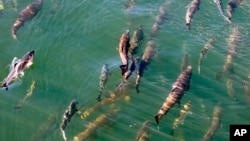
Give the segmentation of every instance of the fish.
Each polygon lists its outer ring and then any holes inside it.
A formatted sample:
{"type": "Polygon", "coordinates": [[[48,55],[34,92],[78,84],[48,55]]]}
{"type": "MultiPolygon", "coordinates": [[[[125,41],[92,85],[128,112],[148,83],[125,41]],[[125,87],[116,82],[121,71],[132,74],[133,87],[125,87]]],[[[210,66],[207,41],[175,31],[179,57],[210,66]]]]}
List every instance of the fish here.
{"type": "Polygon", "coordinates": [[[231,20],[232,18],[232,16],[235,10],[235,7],[236,9],[238,5],[240,5],[243,0],[229,0],[227,7],[227,11],[229,19],[231,20]]]}
{"type": "Polygon", "coordinates": [[[200,0],[193,0],[187,10],[186,15],[186,25],[189,31],[190,29],[191,31],[191,26],[190,23],[191,25],[191,20],[193,17],[193,16],[198,9],[199,11],[200,0]]]}
{"type": "Polygon", "coordinates": [[[228,71],[229,71],[230,74],[233,74],[234,72],[233,63],[233,59],[237,51],[239,44],[241,40],[241,35],[239,29],[239,28],[237,25],[235,28],[234,26],[229,37],[227,40],[228,53],[226,59],[226,60],[222,68],[219,72],[216,73],[216,79],[220,79],[223,74],[228,71]]]}
{"type": "Polygon", "coordinates": [[[138,25],[138,26],[134,32],[132,37],[130,41],[129,52],[128,51],[130,58],[134,55],[132,54],[135,54],[136,50],[139,46],[144,38],[144,34],[142,29],[142,25],[138,25]]]}
{"type": "Polygon", "coordinates": [[[82,132],[81,132],[74,136],[73,141],[81,141],[85,140],[91,135],[101,126],[112,121],[112,119],[117,113],[117,112],[121,111],[118,109],[112,109],[111,111],[106,114],[102,114],[98,117],[91,123],[90,122],[86,129],[82,132]]]}
{"type": "Polygon", "coordinates": [[[147,141],[148,140],[150,136],[149,132],[150,128],[150,122],[149,121],[145,121],[142,126],[138,131],[136,137],[136,141],[147,141]]]}
{"type": "Polygon", "coordinates": [[[6,88],[4,89],[8,90],[8,87],[10,83],[14,81],[20,77],[24,76],[24,71],[25,69],[30,67],[33,63],[33,60],[35,51],[34,50],[27,52],[21,59],[17,59],[15,56],[12,62],[11,69],[8,75],[3,81],[1,85],[1,88],[6,88]]]}
{"type": "Polygon", "coordinates": [[[131,62],[130,60],[131,64],[130,62],[129,67],[130,69],[124,74],[124,78],[125,82],[126,82],[136,69],[136,65],[137,67],[136,63],[138,62],[138,58],[136,57],[132,57],[131,61],[132,60],[131,62]]]}
{"type": "Polygon", "coordinates": [[[105,87],[108,80],[111,75],[111,73],[108,67],[108,64],[104,64],[102,68],[100,77],[99,86],[99,90],[100,94],[98,96],[97,100],[100,101],[101,101],[101,96],[102,92],[105,87]]]}
{"type": "Polygon", "coordinates": [[[217,130],[220,126],[221,122],[221,111],[222,111],[221,109],[220,102],[214,107],[212,120],[210,126],[208,130],[203,137],[202,141],[207,141],[211,140],[211,139],[214,135],[217,130]]]}
{"type": "Polygon", "coordinates": [[[182,124],[187,114],[191,114],[193,112],[189,111],[191,110],[191,101],[189,101],[182,107],[184,108],[180,110],[179,115],[175,119],[173,123],[172,129],[170,133],[170,135],[174,135],[174,131],[178,126],[181,122],[182,124]]]}
{"type": "Polygon", "coordinates": [[[187,91],[188,91],[190,87],[190,82],[192,74],[192,67],[190,66],[188,66],[178,77],[176,81],[172,86],[172,88],[169,94],[158,112],[156,116],[155,114],[155,120],[158,125],[160,120],[164,115],[166,115],[171,108],[176,104],[174,103],[178,103],[180,107],[180,101],[182,98],[186,90],[187,91]]]}
{"type": "Polygon", "coordinates": [[[215,40],[216,39],[211,39],[206,43],[201,51],[200,56],[198,62],[198,72],[200,75],[200,70],[203,60],[209,49],[213,47],[215,40]]]}
{"type": "Polygon", "coordinates": [[[147,44],[143,54],[142,57],[142,58],[139,65],[139,69],[138,69],[135,83],[135,87],[138,94],[139,92],[139,86],[140,80],[143,75],[145,70],[149,63],[152,59],[155,53],[156,44],[154,40],[149,40],[147,44]]]}
{"type": "Polygon", "coordinates": [[[122,65],[120,65],[120,70],[121,68],[122,73],[121,73],[124,78],[124,74],[128,71],[128,51],[130,44],[129,42],[130,40],[129,30],[126,30],[122,35],[120,38],[120,40],[119,44],[118,49],[122,63],[122,65]]]}
{"type": "Polygon", "coordinates": [[[77,106],[78,102],[78,101],[74,99],[74,100],[71,101],[69,106],[67,107],[66,111],[65,111],[63,116],[62,123],[60,125],[60,129],[62,133],[63,137],[65,141],[67,140],[65,133],[65,129],[67,125],[68,122],[69,124],[72,117],[78,110],[76,106],[77,106]]]}
{"type": "Polygon", "coordinates": [[[221,16],[223,17],[225,21],[227,21],[230,25],[232,23],[229,17],[226,16],[224,12],[222,4],[222,0],[214,0],[214,1],[216,4],[221,16]]]}
{"type": "Polygon", "coordinates": [[[33,2],[23,9],[19,14],[19,16],[15,22],[12,27],[12,37],[15,39],[17,39],[16,33],[19,28],[24,25],[25,22],[32,19],[34,17],[35,17],[40,10],[42,6],[42,2],[44,1],[41,0],[37,0],[33,2]]]}

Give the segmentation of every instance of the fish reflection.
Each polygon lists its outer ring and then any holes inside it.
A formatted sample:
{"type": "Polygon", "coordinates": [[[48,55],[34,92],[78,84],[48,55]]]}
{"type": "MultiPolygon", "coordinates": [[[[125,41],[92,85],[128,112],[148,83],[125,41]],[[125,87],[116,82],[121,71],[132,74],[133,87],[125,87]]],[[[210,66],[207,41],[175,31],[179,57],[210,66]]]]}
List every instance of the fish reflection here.
{"type": "Polygon", "coordinates": [[[94,122],[90,123],[89,124],[86,129],[82,132],[78,133],[74,138],[73,141],[81,141],[85,140],[90,136],[101,126],[110,122],[111,120],[112,122],[112,118],[116,115],[119,110],[120,109],[112,109],[109,113],[105,114],[101,114],[100,116],[96,118],[94,122]]]}
{"type": "Polygon", "coordinates": [[[191,114],[191,103],[189,100],[183,107],[183,109],[181,109],[179,114],[177,118],[174,120],[171,132],[169,133],[172,135],[174,135],[174,131],[178,126],[180,123],[183,123],[185,118],[187,114],[191,114]]]}
{"type": "Polygon", "coordinates": [[[150,126],[150,122],[149,121],[145,121],[140,129],[138,130],[136,138],[136,141],[147,141],[149,139],[150,135],[149,131],[150,129],[149,130],[150,126]]]}

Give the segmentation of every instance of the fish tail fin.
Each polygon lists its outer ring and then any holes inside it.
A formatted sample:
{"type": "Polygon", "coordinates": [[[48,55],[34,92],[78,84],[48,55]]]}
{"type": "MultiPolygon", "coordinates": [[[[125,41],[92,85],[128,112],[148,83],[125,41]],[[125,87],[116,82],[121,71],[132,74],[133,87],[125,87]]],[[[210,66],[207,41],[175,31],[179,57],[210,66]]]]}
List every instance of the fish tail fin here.
{"type": "Polygon", "coordinates": [[[190,29],[191,31],[190,23],[186,23],[186,25],[189,31],[190,29]]]}
{"type": "Polygon", "coordinates": [[[67,141],[66,135],[64,130],[61,128],[61,130],[64,141],[67,141]]]}
{"type": "Polygon", "coordinates": [[[159,125],[159,118],[160,120],[159,115],[157,115],[154,117],[157,124],[159,125]]]}

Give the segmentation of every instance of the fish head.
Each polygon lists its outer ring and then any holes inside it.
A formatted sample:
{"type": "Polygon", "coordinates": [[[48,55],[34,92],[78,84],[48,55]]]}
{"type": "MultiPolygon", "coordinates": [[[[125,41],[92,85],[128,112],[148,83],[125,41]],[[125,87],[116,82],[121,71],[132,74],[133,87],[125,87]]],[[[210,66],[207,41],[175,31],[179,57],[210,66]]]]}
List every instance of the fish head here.
{"type": "Polygon", "coordinates": [[[22,59],[21,60],[21,61],[28,62],[32,62],[33,60],[35,51],[33,50],[31,51],[30,51],[24,55],[22,59]]]}

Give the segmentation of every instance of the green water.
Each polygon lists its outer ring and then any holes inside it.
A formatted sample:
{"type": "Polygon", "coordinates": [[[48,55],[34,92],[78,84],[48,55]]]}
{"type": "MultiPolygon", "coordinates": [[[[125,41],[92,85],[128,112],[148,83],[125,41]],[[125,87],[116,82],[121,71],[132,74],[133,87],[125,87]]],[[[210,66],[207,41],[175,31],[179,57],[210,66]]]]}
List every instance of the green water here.
{"type": "MultiPolygon", "coordinates": [[[[121,110],[107,122],[99,127],[94,134],[89,136],[88,140],[105,141],[128,141],[135,140],[136,134],[143,122],[147,120],[151,121],[150,141],[199,141],[207,131],[211,120],[214,106],[221,101],[222,111],[221,127],[216,132],[213,138],[214,141],[229,141],[229,124],[250,124],[249,115],[250,94],[244,94],[243,80],[250,81],[249,77],[250,49],[249,35],[250,29],[249,25],[250,3],[246,1],[236,8],[232,25],[228,25],[219,14],[217,7],[213,1],[201,1],[200,10],[195,14],[191,24],[191,32],[185,26],[185,16],[187,7],[190,1],[160,0],[153,0],[135,1],[135,7],[125,10],[124,5],[128,0],[119,1],[115,0],[44,0],[42,9],[36,16],[17,31],[17,40],[12,39],[11,29],[20,11],[32,1],[28,0],[17,1],[17,11],[14,10],[10,4],[6,4],[5,9],[0,18],[0,44],[1,48],[0,57],[0,77],[2,81],[8,74],[9,70],[8,66],[15,56],[19,58],[29,51],[35,49],[34,65],[26,71],[21,83],[15,83],[9,87],[9,91],[0,90],[0,141],[59,141],[63,140],[59,127],[65,110],[72,99],[78,99],[78,106],[87,109],[97,104],[96,98],[99,92],[99,76],[103,64],[108,63],[112,74],[106,86],[106,91],[114,91],[121,78],[119,66],[122,62],[116,49],[121,35],[126,29],[130,29],[131,35],[136,26],[141,24],[145,35],[145,39],[138,54],[140,55],[150,37],[151,28],[155,21],[161,5],[166,2],[168,19],[164,23],[154,38],[157,44],[156,54],[147,69],[141,81],[139,94],[137,94],[133,86],[135,75],[132,76],[125,92],[129,96],[130,100],[121,99],[114,104],[121,110]],[[192,104],[192,114],[188,115],[183,124],[176,129],[174,137],[169,134],[174,120],[181,108],[175,106],[160,120],[160,130],[158,131],[154,118],[169,92],[180,72],[182,58],[185,53],[189,55],[189,63],[193,68],[193,75],[191,80],[190,89],[181,100],[182,105],[190,100],[192,104]],[[219,80],[215,80],[215,75],[222,67],[227,57],[227,39],[231,33],[231,29],[239,25],[241,34],[241,41],[233,62],[235,73],[233,82],[236,93],[237,101],[233,100],[228,94],[226,83],[228,72],[219,80]],[[201,68],[201,74],[198,74],[197,67],[200,52],[206,42],[212,38],[216,39],[214,47],[208,51],[201,68]],[[37,83],[32,95],[26,101],[20,110],[13,109],[24,98],[33,80],[37,83]]],[[[72,140],[79,133],[84,131],[89,123],[94,121],[99,115],[108,113],[111,105],[107,105],[93,112],[84,120],[80,118],[79,114],[75,114],[65,130],[68,140],[72,140]]],[[[223,1],[225,8],[228,1],[223,1]]]]}

